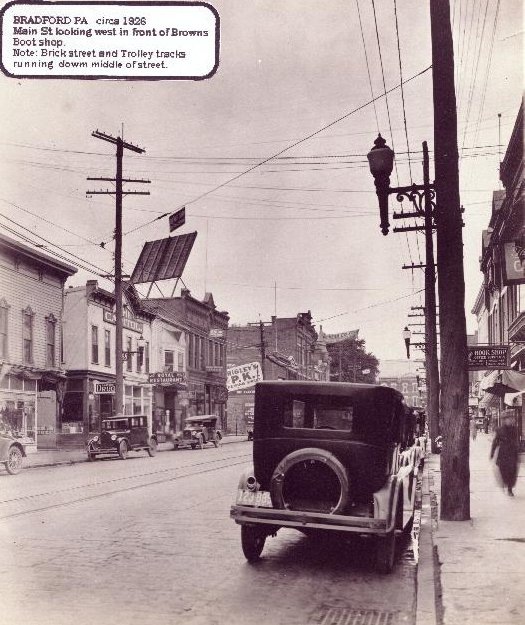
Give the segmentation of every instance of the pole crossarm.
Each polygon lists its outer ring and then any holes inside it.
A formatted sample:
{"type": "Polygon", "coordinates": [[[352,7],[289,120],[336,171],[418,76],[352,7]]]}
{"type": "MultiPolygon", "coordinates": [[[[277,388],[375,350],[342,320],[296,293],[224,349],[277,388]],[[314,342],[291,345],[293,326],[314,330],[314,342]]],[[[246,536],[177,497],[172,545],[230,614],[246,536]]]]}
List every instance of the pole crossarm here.
{"type": "MultiPolygon", "coordinates": [[[[102,177],[88,177],[85,179],[93,181],[103,181],[116,182],[116,178],[102,177]]],[[[123,177],[122,182],[133,183],[151,183],[151,180],[143,179],[130,179],[124,178],[123,177]]]]}
{"type": "Polygon", "coordinates": [[[399,232],[416,231],[425,231],[425,226],[407,226],[405,227],[397,227],[393,228],[393,232],[395,233],[399,232]]]}
{"type": "Polygon", "coordinates": [[[101,132],[97,129],[96,131],[92,132],[92,136],[96,138],[104,140],[110,143],[116,144],[120,143],[123,148],[141,154],[145,152],[145,149],[138,147],[131,143],[123,141],[123,139],[113,137],[105,133],[101,132]]]}

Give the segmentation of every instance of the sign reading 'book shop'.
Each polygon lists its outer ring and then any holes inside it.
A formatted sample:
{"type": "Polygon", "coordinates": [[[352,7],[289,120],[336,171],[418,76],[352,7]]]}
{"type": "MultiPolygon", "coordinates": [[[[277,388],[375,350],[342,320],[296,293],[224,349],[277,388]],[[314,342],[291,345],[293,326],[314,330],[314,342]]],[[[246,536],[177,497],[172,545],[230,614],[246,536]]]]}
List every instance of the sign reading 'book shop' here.
{"type": "Polygon", "coordinates": [[[468,346],[468,370],[479,370],[504,369],[510,367],[510,350],[509,346],[503,345],[491,345],[489,346],[468,346]]]}

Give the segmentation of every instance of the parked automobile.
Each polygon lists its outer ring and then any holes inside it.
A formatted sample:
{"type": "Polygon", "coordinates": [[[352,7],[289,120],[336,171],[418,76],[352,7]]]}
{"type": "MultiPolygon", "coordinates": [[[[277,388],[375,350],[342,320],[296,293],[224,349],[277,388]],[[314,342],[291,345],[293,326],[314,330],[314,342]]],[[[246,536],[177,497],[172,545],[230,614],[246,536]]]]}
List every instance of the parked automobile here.
{"type": "Polygon", "coordinates": [[[241,544],[245,556],[251,563],[260,557],[267,537],[276,534],[281,527],[295,528],[309,535],[321,530],[334,532],[338,535],[350,533],[372,537],[376,569],[385,573],[393,570],[396,530],[408,530],[413,518],[416,486],[423,450],[415,436],[416,426],[412,411],[408,410],[400,393],[392,388],[374,385],[325,382],[269,381],[256,384],[255,401],[253,465],[240,476],[235,504],[231,507],[231,516],[241,527],[241,544]]]}
{"type": "Polygon", "coordinates": [[[151,457],[155,455],[157,450],[157,437],[151,434],[148,425],[148,417],[144,415],[136,415],[130,416],[118,415],[102,421],[102,428],[100,433],[90,438],[87,445],[88,460],[93,461],[100,455],[117,455],[122,459],[126,459],[129,451],[135,451],[146,450],[151,457]]]}
{"type": "Polygon", "coordinates": [[[216,447],[220,446],[222,439],[222,432],[216,428],[218,418],[217,415],[200,415],[189,417],[185,420],[185,426],[183,431],[178,433],[174,439],[174,449],[185,448],[190,447],[195,450],[198,446],[201,450],[206,444],[211,443],[216,447]]]}
{"type": "Polygon", "coordinates": [[[21,471],[23,463],[23,459],[26,455],[24,447],[20,441],[18,440],[7,431],[0,431],[0,463],[4,464],[6,469],[9,474],[14,475],[21,471]]]}

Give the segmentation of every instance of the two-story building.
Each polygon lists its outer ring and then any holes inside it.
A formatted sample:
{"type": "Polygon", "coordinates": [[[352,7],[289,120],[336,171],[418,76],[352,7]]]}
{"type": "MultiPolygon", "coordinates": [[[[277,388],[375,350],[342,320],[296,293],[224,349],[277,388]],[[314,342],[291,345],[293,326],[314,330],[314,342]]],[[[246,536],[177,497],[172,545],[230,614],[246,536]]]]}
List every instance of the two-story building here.
{"type": "Polygon", "coordinates": [[[115,354],[116,339],[115,294],[100,287],[97,280],[88,280],[86,285],[66,289],[64,311],[64,348],[67,378],[61,426],[64,444],[69,434],[69,442],[81,442],[92,432],[99,430],[100,419],[114,415],[115,375],[115,364],[117,357],[124,360],[124,390],[123,405],[125,414],[145,414],[152,420],[152,389],[150,385],[152,325],[155,315],[145,308],[132,285],[126,284],[123,289],[123,354],[115,354]]]}
{"type": "Polygon", "coordinates": [[[54,446],[57,427],[59,423],[64,389],[65,369],[62,330],[65,280],[76,272],[75,268],[35,249],[29,247],[0,233],[0,421],[16,435],[24,438],[27,451],[36,450],[36,446],[54,446]]]}

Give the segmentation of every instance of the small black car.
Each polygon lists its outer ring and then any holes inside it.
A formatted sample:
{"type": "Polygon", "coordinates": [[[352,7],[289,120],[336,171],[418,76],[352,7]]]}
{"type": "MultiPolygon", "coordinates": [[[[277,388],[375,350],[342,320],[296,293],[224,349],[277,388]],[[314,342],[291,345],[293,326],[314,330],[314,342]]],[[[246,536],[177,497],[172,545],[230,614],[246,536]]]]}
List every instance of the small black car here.
{"type": "Polygon", "coordinates": [[[127,416],[123,415],[118,415],[102,421],[102,430],[100,434],[94,436],[88,441],[87,450],[88,459],[93,462],[99,455],[116,454],[122,459],[126,459],[129,451],[135,451],[146,450],[151,457],[155,455],[157,450],[157,437],[151,434],[148,425],[148,417],[144,415],[127,416]]]}
{"type": "Polygon", "coordinates": [[[266,538],[284,527],[296,528],[306,534],[321,530],[372,536],[376,568],[382,572],[391,572],[394,563],[395,531],[409,528],[413,516],[417,478],[423,452],[415,435],[415,420],[399,392],[391,388],[373,385],[325,382],[269,381],[256,384],[253,455],[253,468],[247,469],[240,478],[235,505],[231,509],[231,516],[241,527],[241,540],[243,551],[249,562],[260,558],[266,538]]]}
{"type": "Polygon", "coordinates": [[[185,423],[184,430],[176,435],[174,439],[174,449],[191,447],[193,449],[199,448],[202,449],[208,443],[212,443],[216,448],[220,446],[222,441],[222,432],[216,428],[218,417],[217,415],[198,415],[186,418],[185,423]]]}

